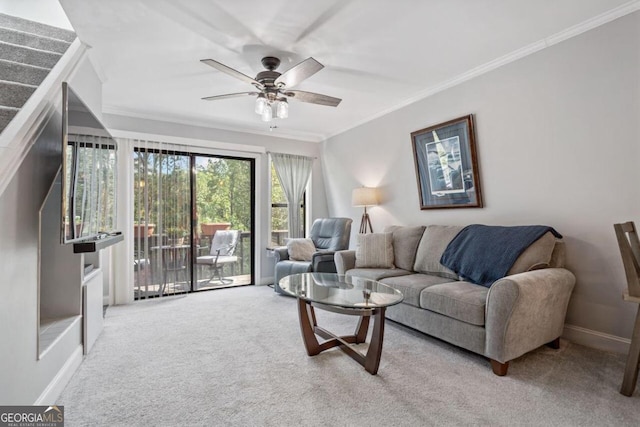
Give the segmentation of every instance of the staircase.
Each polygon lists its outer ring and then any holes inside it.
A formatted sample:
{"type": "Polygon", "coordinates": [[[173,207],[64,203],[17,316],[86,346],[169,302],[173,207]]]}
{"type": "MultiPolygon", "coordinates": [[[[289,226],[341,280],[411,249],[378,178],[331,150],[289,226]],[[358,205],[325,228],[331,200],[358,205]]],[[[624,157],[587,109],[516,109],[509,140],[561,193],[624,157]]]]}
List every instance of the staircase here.
{"type": "Polygon", "coordinates": [[[0,13],[0,134],[29,98],[69,47],[76,37],[74,32],[0,13]]]}

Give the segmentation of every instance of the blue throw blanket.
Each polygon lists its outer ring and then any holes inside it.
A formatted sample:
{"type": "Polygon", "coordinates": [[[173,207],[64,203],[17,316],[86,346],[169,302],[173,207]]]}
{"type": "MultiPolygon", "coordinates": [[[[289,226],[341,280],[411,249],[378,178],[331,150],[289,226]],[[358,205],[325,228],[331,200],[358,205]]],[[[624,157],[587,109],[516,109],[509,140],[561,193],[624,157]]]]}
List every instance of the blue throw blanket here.
{"type": "Polygon", "coordinates": [[[443,253],[440,262],[467,280],[488,287],[495,281],[505,276],[521,253],[534,242],[547,232],[552,232],[558,239],[563,237],[551,227],[538,225],[530,226],[514,226],[510,227],[498,226],[490,226],[475,224],[468,226],[461,230],[449,244],[443,253]]]}

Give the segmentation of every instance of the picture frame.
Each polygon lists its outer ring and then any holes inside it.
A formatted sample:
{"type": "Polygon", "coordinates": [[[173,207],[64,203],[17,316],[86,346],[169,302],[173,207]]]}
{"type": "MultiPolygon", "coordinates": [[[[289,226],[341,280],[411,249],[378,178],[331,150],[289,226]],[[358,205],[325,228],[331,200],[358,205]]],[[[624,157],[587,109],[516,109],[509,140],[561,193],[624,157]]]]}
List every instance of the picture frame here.
{"type": "Polygon", "coordinates": [[[463,208],[483,207],[482,195],[479,176],[479,170],[475,139],[474,121],[472,115],[467,115],[410,133],[414,157],[418,190],[420,198],[420,209],[463,208]]]}

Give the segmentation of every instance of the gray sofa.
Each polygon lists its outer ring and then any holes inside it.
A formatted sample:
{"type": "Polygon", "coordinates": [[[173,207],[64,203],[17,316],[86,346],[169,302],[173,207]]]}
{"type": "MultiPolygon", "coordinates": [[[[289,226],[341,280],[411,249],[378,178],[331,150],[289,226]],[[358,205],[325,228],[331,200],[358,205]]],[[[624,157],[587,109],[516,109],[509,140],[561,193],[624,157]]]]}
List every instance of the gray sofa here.
{"type": "Polygon", "coordinates": [[[431,225],[409,227],[397,226],[389,227],[384,231],[392,233],[394,266],[390,268],[356,268],[356,250],[339,251],[334,255],[337,273],[374,279],[400,290],[404,295],[404,302],[387,309],[387,318],[489,358],[495,375],[506,375],[509,361],[545,344],[558,348],[569,299],[575,283],[575,276],[564,268],[565,248],[563,242],[548,232],[533,243],[521,254],[506,275],[492,284],[489,288],[466,281],[440,263],[441,256],[449,243],[464,227],[431,225]]]}

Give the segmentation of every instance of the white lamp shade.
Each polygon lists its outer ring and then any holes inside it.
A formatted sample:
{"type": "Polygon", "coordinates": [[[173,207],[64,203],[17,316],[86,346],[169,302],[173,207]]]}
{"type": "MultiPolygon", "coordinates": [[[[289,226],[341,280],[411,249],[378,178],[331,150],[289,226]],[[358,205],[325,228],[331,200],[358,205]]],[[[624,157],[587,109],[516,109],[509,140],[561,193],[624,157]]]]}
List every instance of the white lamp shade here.
{"type": "Polygon", "coordinates": [[[264,95],[260,94],[257,98],[255,104],[255,113],[262,115],[266,107],[268,106],[267,101],[264,95]]]}
{"type": "Polygon", "coordinates": [[[271,113],[273,113],[271,105],[267,105],[261,115],[262,121],[266,122],[270,122],[272,120],[273,114],[271,113]]]}
{"type": "Polygon", "coordinates": [[[288,113],[289,107],[288,103],[286,99],[282,99],[277,102],[277,117],[281,119],[288,118],[288,113]]]}
{"type": "Polygon", "coordinates": [[[371,206],[378,205],[378,191],[376,188],[366,187],[361,187],[353,190],[352,195],[352,206],[371,206]]]}

